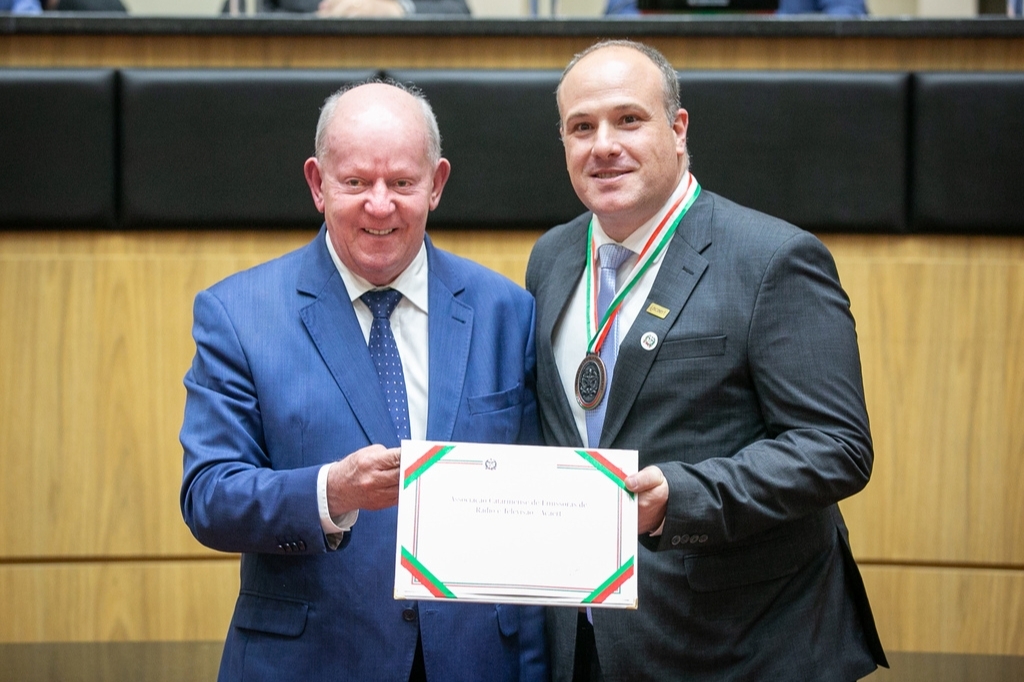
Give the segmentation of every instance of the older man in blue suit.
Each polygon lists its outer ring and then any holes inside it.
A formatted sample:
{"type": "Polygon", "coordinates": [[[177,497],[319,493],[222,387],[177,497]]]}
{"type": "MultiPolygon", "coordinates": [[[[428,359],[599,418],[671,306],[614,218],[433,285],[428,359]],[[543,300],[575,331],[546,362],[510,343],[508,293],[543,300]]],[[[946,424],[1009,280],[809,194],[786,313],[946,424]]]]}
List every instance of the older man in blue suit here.
{"type": "Polygon", "coordinates": [[[428,680],[432,682],[547,679],[542,610],[517,606],[396,601],[393,596],[400,439],[485,442],[538,442],[532,298],[512,282],[475,264],[436,249],[424,234],[428,213],[437,206],[450,171],[430,105],[418,94],[387,83],[369,83],[335,94],[325,103],[316,132],[316,155],[305,163],[305,177],[326,224],[309,246],[227,279],[196,296],[194,312],[195,359],[185,378],[187,398],[181,437],[185,455],[181,500],[184,519],[200,542],[215,549],[242,553],[241,588],[225,645],[220,680],[428,680]]]}

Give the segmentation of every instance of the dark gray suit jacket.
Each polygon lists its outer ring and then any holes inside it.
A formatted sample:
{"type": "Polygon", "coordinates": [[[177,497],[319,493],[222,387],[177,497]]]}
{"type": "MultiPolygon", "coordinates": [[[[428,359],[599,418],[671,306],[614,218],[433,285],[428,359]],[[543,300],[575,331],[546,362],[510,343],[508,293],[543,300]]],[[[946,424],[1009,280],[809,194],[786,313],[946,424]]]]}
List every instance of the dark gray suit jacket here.
{"type": "MultiPolygon", "coordinates": [[[[704,191],[682,221],[670,245],[644,309],[653,302],[671,311],[664,318],[642,311],[621,342],[600,446],[639,450],[641,468],[656,463],[668,479],[670,493],[663,535],[642,537],[637,559],[639,610],[594,610],[594,629],[601,667],[607,680],[850,681],[868,674],[885,660],[837,502],[861,490],[869,479],[873,457],[854,322],[831,255],[812,234],[704,191]],[[657,333],[658,346],[647,352],[639,343],[645,332],[657,333]]],[[[551,350],[553,331],[584,270],[588,213],[543,235],[532,251],[526,284],[537,300],[538,393],[542,430],[548,445],[582,446],[551,350]]],[[[550,609],[548,616],[555,680],[570,680],[575,633],[576,609],[550,609]]]]}

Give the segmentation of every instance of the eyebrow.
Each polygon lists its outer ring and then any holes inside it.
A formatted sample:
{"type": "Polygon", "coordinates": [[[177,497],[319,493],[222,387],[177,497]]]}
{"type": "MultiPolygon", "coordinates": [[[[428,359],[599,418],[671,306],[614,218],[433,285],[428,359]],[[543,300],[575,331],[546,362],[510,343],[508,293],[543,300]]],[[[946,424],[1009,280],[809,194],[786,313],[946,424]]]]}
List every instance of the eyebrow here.
{"type": "MultiPolygon", "coordinates": [[[[614,113],[621,113],[627,111],[641,111],[646,115],[650,116],[651,112],[646,109],[643,105],[637,102],[630,102],[616,105],[610,110],[614,113]]],[[[594,115],[586,110],[582,111],[571,112],[565,119],[567,123],[575,119],[592,117],[594,115]]]]}

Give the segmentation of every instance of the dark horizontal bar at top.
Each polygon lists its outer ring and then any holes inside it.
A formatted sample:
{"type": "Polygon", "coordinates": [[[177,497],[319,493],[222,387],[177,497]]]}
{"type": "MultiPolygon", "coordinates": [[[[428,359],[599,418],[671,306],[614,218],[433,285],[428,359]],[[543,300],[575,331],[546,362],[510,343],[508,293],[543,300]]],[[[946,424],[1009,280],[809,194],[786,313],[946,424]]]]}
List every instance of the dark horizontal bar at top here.
{"type": "Polygon", "coordinates": [[[210,17],[129,16],[93,13],[49,13],[44,16],[11,15],[0,18],[0,36],[17,34],[166,35],[211,35],[244,36],[293,35],[324,36],[393,36],[580,37],[631,36],[805,38],[1024,38],[1024,21],[995,16],[974,18],[930,19],[879,18],[836,18],[820,15],[786,17],[738,15],[646,15],[631,19],[590,18],[453,18],[439,15],[393,19],[325,19],[305,14],[232,17],[220,16],[210,17]]]}

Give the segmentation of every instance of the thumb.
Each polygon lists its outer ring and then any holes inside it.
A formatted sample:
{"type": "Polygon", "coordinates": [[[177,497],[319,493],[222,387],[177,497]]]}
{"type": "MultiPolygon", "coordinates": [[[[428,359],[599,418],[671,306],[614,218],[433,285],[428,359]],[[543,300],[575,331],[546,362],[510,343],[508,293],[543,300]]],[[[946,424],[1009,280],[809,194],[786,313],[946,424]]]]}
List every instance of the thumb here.
{"type": "Polygon", "coordinates": [[[626,481],[626,485],[629,490],[636,493],[652,489],[657,487],[666,481],[664,474],[658,467],[652,465],[645,468],[638,472],[627,477],[626,481]]]}

